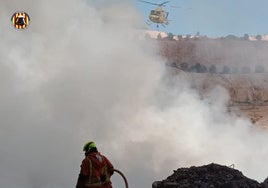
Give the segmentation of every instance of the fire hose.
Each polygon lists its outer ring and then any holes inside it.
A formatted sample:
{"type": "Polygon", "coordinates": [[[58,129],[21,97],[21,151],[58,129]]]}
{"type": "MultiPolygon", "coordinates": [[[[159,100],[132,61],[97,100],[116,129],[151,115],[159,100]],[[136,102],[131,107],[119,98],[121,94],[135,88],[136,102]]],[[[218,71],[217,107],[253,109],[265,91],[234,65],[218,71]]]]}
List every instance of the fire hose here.
{"type": "Polygon", "coordinates": [[[126,178],[124,174],[120,171],[116,169],[113,169],[113,171],[119,173],[117,174],[121,175],[122,179],[123,178],[125,185],[126,188],[128,188],[128,183],[126,178]]]}

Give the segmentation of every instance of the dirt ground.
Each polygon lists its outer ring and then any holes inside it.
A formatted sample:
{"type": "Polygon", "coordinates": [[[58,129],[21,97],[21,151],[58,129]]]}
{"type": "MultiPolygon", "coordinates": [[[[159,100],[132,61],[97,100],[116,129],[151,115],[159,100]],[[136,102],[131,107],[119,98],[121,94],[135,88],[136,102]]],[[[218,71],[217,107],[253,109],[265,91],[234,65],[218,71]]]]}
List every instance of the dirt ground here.
{"type": "Polygon", "coordinates": [[[268,107],[267,105],[265,106],[245,106],[231,107],[231,110],[238,112],[240,115],[244,115],[250,118],[252,123],[257,124],[255,125],[260,126],[266,129],[268,129],[268,107]]]}

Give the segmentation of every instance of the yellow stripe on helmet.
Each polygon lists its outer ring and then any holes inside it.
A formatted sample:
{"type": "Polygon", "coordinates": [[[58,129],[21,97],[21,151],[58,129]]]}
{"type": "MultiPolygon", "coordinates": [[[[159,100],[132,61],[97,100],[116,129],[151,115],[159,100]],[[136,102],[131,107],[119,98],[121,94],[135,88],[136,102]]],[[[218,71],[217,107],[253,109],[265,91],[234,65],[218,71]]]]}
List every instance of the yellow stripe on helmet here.
{"type": "Polygon", "coordinates": [[[89,141],[91,142],[88,142],[84,145],[83,150],[83,151],[88,152],[90,149],[95,147],[96,149],[96,145],[93,141],[89,141]]]}

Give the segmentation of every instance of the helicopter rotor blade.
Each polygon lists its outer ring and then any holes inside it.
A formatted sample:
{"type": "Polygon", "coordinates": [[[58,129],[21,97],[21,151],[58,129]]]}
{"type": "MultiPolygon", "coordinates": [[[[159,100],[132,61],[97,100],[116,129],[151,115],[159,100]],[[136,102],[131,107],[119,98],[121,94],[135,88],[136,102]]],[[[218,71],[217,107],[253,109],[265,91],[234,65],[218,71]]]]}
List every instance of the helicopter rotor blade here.
{"type": "Polygon", "coordinates": [[[144,3],[146,3],[154,5],[159,6],[159,4],[146,1],[142,0],[136,0],[144,3]]]}
{"type": "MultiPolygon", "coordinates": [[[[168,1],[166,1],[162,3],[158,4],[159,3],[154,3],[143,0],[136,0],[144,3],[146,3],[157,6],[162,7],[166,7],[167,5],[166,4],[170,2],[168,1]]],[[[176,8],[183,8],[181,6],[177,6],[171,5],[167,7],[176,8]]]]}
{"type": "Polygon", "coordinates": [[[168,1],[166,1],[162,3],[158,4],[159,3],[154,3],[143,0],[136,0],[144,3],[146,3],[158,6],[163,7],[167,6],[165,4],[170,2],[168,1]]]}
{"type": "Polygon", "coordinates": [[[171,5],[168,7],[175,8],[183,8],[180,6],[175,6],[171,5]]]}
{"type": "Polygon", "coordinates": [[[170,1],[166,1],[160,4],[157,5],[161,6],[166,6],[164,5],[170,1]]]}

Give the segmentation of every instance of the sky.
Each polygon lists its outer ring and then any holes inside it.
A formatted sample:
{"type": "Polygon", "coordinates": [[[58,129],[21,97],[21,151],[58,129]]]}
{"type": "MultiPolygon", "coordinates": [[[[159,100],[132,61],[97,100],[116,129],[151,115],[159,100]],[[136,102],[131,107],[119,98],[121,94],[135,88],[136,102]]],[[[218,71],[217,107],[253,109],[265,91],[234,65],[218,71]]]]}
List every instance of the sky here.
{"type": "MultiPolygon", "coordinates": [[[[5,0],[0,3],[1,40],[0,48],[0,187],[25,188],[62,188],[75,186],[84,154],[82,148],[85,142],[92,140],[96,142],[98,149],[110,159],[114,166],[125,174],[131,187],[150,188],[153,181],[164,179],[180,167],[208,164],[212,162],[227,165],[233,164],[247,176],[261,182],[267,177],[268,171],[267,157],[268,153],[268,133],[251,124],[250,120],[245,117],[239,117],[227,111],[226,107],[229,98],[228,91],[220,87],[212,88],[205,98],[201,97],[188,81],[186,75],[170,76],[165,66],[165,60],[161,57],[154,42],[138,35],[134,29],[144,24],[139,12],[126,0],[89,0],[52,0],[5,0]],[[24,10],[31,16],[31,22],[27,30],[15,30],[10,23],[11,15],[18,10],[24,10]]],[[[112,177],[114,187],[124,188],[123,180],[116,175],[112,177]]],[[[225,60],[234,62],[233,58],[225,60]]]]}
{"type": "MultiPolygon", "coordinates": [[[[226,0],[222,1],[218,0],[170,0],[166,7],[163,7],[165,11],[169,12],[169,16],[170,24],[165,28],[160,25],[158,29],[155,24],[147,27],[153,30],[157,30],[175,34],[196,34],[198,31],[201,35],[214,36],[226,36],[230,34],[238,36],[243,36],[244,34],[255,35],[262,35],[268,33],[268,24],[266,20],[268,16],[267,6],[268,8],[268,1],[264,0],[226,0]],[[169,6],[179,6],[182,8],[173,8],[169,6]]],[[[147,20],[151,9],[157,8],[156,6],[140,2],[136,0],[131,0],[134,5],[142,14],[145,20],[147,20]]],[[[153,0],[150,2],[159,3],[165,2],[164,0],[153,0]]]]}

